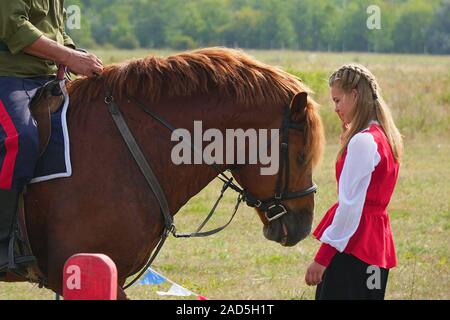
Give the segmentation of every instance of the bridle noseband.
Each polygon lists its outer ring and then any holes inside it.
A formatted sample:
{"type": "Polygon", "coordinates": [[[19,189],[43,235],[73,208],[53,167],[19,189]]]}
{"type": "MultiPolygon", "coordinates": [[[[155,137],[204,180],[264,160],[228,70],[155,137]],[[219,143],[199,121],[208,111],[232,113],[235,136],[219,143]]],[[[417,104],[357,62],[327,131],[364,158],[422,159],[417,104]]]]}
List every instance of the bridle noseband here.
{"type": "MultiPolygon", "coordinates": [[[[118,106],[115,102],[110,89],[106,89],[104,101],[123,139],[158,201],[164,218],[165,228],[157,247],[145,266],[137,276],[123,288],[125,289],[129,287],[137,281],[146,271],[156,257],[170,232],[176,237],[204,237],[219,232],[229,225],[233,219],[241,202],[244,201],[248,206],[256,208],[264,212],[266,219],[271,222],[280,218],[288,212],[282,201],[304,197],[316,192],[317,188],[315,184],[304,190],[296,192],[289,192],[289,129],[304,130],[304,125],[292,122],[290,118],[291,115],[289,106],[285,106],[285,112],[281,128],[281,134],[282,138],[280,152],[280,165],[276,185],[276,191],[273,197],[266,199],[259,199],[237,185],[233,182],[233,178],[228,177],[215,163],[210,164],[217,172],[219,177],[224,183],[220,195],[208,215],[195,232],[188,234],[178,234],[176,230],[166,197],[162,188],[156,176],[150,166],[128,126],[118,106]],[[201,233],[201,231],[213,214],[228,187],[237,192],[238,196],[234,211],[229,221],[221,227],[201,233]]],[[[159,122],[173,133],[176,129],[148,107],[139,101],[131,97],[127,97],[129,101],[140,107],[143,111],[159,122]]],[[[192,151],[197,152],[193,145],[191,144],[192,151]]]]}

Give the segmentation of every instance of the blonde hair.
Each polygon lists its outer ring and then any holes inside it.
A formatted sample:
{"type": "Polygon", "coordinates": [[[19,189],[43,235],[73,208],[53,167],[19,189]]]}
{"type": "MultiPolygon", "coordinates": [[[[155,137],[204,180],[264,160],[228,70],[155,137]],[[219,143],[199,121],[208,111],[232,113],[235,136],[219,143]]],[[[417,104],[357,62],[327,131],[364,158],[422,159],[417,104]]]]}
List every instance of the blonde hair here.
{"type": "Polygon", "coordinates": [[[395,159],[398,163],[401,158],[403,150],[403,140],[399,131],[394,122],[390,109],[381,96],[378,84],[373,74],[364,66],[357,64],[346,64],[341,67],[330,76],[329,81],[329,86],[331,87],[336,85],[346,93],[350,92],[355,88],[357,92],[356,103],[352,120],[348,129],[343,132],[342,139],[342,145],[339,154],[342,155],[352,137],[359,132],[369,126],[370,121],[377,120],[383,129],[392,150],[395,159]]]}

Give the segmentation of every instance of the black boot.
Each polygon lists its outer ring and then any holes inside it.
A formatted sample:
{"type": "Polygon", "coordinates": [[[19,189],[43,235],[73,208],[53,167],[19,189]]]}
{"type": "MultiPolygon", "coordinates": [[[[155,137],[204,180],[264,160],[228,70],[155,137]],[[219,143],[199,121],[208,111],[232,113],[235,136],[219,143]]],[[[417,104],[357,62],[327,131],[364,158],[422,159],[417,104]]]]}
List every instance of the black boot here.
{"type": "Polygon", "coordinates": [[[4,272],[9,270],[13,270],[19,268],[23,270],[30,264],[35,262],[34,256],[24,256],[18,255],[15,247],[16,243],[16,218],[19,196],[20,192],[16,190],[0,190],[0,272],[4,272]],[[15,259],[9,259],[13,257],[15,259]]]}

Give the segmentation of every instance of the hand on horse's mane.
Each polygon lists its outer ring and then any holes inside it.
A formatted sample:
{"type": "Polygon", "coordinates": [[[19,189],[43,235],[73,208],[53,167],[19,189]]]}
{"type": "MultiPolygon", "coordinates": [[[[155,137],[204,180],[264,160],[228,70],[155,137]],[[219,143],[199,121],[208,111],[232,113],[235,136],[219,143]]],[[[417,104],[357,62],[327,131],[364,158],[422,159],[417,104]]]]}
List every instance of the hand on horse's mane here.
{"type": "Polygon", "coordinates": [[[83,75],[89,77],[101,74],[103,68],[103,64],[101,60],[97,56],[92,53],[76,51],[75,50],[71,50],[70,54],[64,64],[69,68],[71,72],[78,75],[83,75]]]}

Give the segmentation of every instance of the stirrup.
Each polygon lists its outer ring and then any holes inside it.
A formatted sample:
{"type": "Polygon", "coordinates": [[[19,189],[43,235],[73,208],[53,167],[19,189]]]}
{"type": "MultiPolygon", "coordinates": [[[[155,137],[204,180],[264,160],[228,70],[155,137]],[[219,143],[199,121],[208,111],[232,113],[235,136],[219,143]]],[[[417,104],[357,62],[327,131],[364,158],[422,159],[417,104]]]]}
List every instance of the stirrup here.
{"type": "Polygon", "coordinates": [[[14,257],[14,261],[9,261],[0,267],[0,278],[4,276],[6,273],[11,272],[22,270],[36,263],[37,261],[35,257],[30,255],[28,256],[20,256],[14,257]]]}
{"type": "Polygon", "coordinates": [[[20,255],[15,253],[16,243],[19,249],[21,245],[17,242],[21,241],[19,237],[17,237],[17,232],[13,230],[13,234],[11,235],[8,247],[8,260],[7,269],[10,270],[15,270],[24,266],[22,265],[26,265],[25,266],[36,263],[36,257],[32,255],[20,255]]]}

